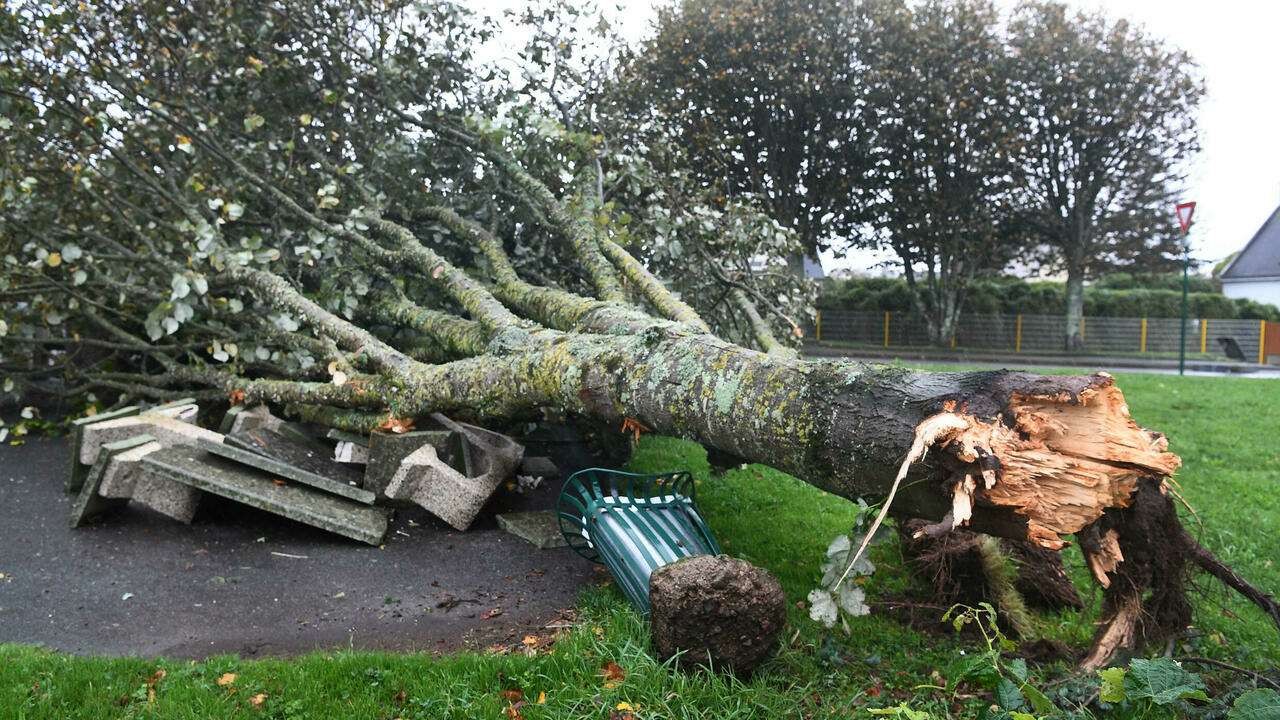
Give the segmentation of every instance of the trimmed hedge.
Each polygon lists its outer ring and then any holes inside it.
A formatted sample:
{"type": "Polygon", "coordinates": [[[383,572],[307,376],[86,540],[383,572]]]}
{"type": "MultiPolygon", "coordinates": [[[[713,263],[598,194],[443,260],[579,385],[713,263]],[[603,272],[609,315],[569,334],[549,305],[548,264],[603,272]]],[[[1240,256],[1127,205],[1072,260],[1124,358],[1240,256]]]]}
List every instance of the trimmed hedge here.
{"type": "MultiPolygon", "coordinates": [[[[1179,317],[1181,313],[1181,275],[1136,276],[1117,272],[1085,288],[1085,315],[1099,317],[1179,317]]],[[[972,286],[964,308],[966,313],[991,314],[1065,315],[1065,283],[1049,281],[1027,281],[1017,278],[980,279],[972,286]]],[[[816,305],[821,309],[908,312],[912,310],[911,294],[904,280],[893,278],[825,279],[816,305]]],[[[1233,299],[1220,294],[1213,279],[1197,277],[1191,279],[1188,303],[1190,317],[1218,319],[1261,319],[1280,321],[1280,308],[1246,299],[1233,299]]]]}

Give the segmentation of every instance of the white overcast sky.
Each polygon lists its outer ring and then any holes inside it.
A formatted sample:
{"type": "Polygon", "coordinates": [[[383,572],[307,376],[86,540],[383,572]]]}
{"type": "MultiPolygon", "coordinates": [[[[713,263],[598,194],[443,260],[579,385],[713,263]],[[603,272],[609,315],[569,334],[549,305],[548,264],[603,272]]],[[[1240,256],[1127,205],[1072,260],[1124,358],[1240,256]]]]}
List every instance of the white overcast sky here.
{"type": "MultiPolygon", "coordinates": [[[[1195,258],[1214,262],[1243,247],[1280,202],[1280,54],[1276,37],[1280,22],[1280,1],[1265,0],[1067,0],[1070,4],[1086,9],[1101,9],[1113,17],[1125,17],[1189,52],[1199,64],[1208,88],[1200,110],[1202,151],[1192,163],[1186,199],[1198,202],[1191,240],[1195,258]]],[[[649,33],[656,0],[620,0],[623,13],[618,19],[625,36],[634,41],[649,33]]],[[[824,266],[867,270],[877,259],[870,253],[856,253],[845,259],[823,256],[824,266]]],[[[524,5],[518,0],[476,0],[476,11],[495,14],[524,5]]],[[[1002,6],[1013,7],[1013,0],[996,0],[1002,6]]],[[[520,42],[508,42],[506,48],[517,48],[520,42]]],[[[1170,207],[1170,222],[1176,222],[1170,207]]]]}

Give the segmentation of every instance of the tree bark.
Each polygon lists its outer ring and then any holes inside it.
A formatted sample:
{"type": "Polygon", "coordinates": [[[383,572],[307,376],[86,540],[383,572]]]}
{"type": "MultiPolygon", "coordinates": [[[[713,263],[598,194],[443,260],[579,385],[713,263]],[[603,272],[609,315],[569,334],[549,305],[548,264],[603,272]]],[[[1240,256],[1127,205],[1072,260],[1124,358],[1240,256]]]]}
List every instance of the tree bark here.
{"type": "Polygon", "coordinates": [[[1084,269],[1082,263],[1074,260],[1068,263],[1065,304],[1066,315],[1064,341],[1064,349],[1069,352],[1077,351],[1083,348],[1083,338],[1081,334],[1081,322],[1084,311],[1084,269]]]}
{"type": "Polygon", "coordinates": [[[926,461],[913,465],[895,507],[910,516],[943,521],[950,512],[952,525],[1059,549],[1065,536],[1081,531],[1110,508],[1126,507],[1141,477],[1164,479],[1180,465],[1177,457],[1166,451],[1164,437],[1137,427],[1110,376],[1048,377],[1012,372],[928,373],[843,362],[813,362],[768,355],[669,324],[632,336],[566,335],[547,330],[530,334],[526,347],[507,354],[459,361],[416,371],[395,402],[399,414],[445,409],[492,417],[548,405],[617,425],[631,417],[657,432],[690,438],[745,459],[774,466],[844,498],[887,496],[898,468],[925,426],[940,427],[926,442],[940,449],[926,461]]]}

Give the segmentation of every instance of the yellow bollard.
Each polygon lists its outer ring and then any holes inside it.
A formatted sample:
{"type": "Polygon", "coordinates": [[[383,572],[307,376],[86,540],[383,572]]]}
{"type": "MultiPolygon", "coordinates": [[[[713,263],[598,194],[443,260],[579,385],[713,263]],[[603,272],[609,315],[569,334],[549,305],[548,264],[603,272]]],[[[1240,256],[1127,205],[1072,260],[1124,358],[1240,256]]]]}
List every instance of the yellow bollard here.
{"type": "Polygon", "coordinates": [[[1023,318],[1021,314],[1016,315],[1015,332],[1015,352],[1020,354],[1022,341],[1022,330],[1023,318]]]}
{"type": "Polygon", "coordinates": [[[1202,318],[1200,321],[1200,353],[1203,355],[1207,353],[1207,336],[1208,320],[1202,318]]]}
{"type": "Polygon", "coordinates": [[[957,340],[956,335],[953,331],[950,341],[950,345],[951,349],[955,349],[957,346],[957,340]]]}
{"type": "Polygon", "coordinates": [[[1266,362],[1265,344],[1266,332],[1266,320],[1259,320],[1259,337],[1258,364],[1265,364],[1266,362]]]}
{"type": "Polygon", "coordinates": [[[883,344],[886,348],[890,346],[890,332],[891,312],[885,310],[883,324],[883,344]]]}
{"type": "Polygon", "coordinates": [[[821,311],[817,310],[815,317],[815,340],[821,343],[822,319],[821,311]]]}
{"type": "Polygon", "coordinates": [[[1148,323],[1147,318],[1141,318],[1140,335],[1140,352],[1145,354],[1147,343],[1147,335],[1148,323]]]}

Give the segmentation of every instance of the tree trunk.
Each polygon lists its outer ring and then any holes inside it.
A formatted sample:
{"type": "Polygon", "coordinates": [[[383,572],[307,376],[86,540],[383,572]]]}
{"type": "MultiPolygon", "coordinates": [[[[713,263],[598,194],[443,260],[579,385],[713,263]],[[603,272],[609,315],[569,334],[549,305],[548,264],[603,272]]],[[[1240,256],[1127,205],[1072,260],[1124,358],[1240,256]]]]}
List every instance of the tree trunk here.
{"type": "Polygon", "coordinates": [[[1064,349],[1069,352],[1077,351],[1082,349],[1084,340],[1081,334],[1081,322],[1084,311],[1084,270],[1082,262],[1074,260],[1068,263],[1065,304],[1066,310],[1066,316],[1064,349]]]}
{"type": "Polygon", "coordinates": [[[528,347],[503,356],[460,361],[418,372],[395,403],[400,414],[411,415],[428,408],[494,416],[549,405],[618,425],[628,416],[659,433],[688,437],[750,461],[772,465],[846,498],[887,496],[904,456],[922,442],[942,448],[929,462],[914,465],[894,508],[915,517],[943,520],[950,511],[954,525],[1057,549],[1064,545],[1062,537],[1082,530],[1109,508],[1126,507],[1141,478],[1165,479],[1180,463],[1166,448],[1163,436],[1140,429],[1129,417],[1123,397],[1108,375],[1049,377],[1010,372],[930,373],[842,362],[812,362],[768,355],[669,325],[631,336],[532,334],[528,347]]]}

